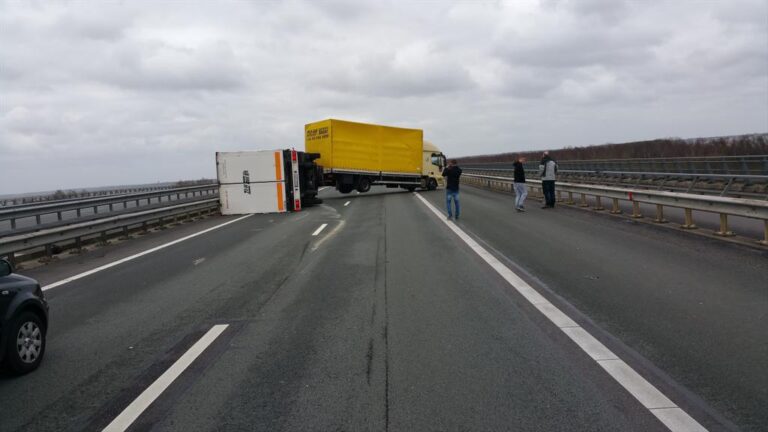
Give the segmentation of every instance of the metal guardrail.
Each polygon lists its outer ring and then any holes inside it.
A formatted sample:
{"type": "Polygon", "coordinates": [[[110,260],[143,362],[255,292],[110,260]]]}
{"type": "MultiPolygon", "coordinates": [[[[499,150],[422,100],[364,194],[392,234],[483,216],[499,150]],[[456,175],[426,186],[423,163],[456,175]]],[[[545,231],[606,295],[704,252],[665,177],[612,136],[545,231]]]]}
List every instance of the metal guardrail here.
{"type": "Polygon", "coordinates": [[[0,238],[0,256],[6,256],[13,262],[16,253],[38,248],[44,247],[47,255],[51,256],[51,248],[54,244],[73,241],[76,248],[80,248],[84,237],[98,236],[104,241],[109,232],[119,230],[125,235],[131,227],[142,227],[145,231],[150,223],[156,221],[161,224],[168,218],[177,218],[184,215],[198,214],[217,210],[219,205],[218,197],[154,209],[134,212],[95,220],[57,227],[30,233],[0,238]]]}
{"type": "MultiPolygon", "coordinates": [[[[720,214],[720,229],[714,233],[721,236],[732,236],[733,234],[728,228],[728,216],[737,216],[761,220],[764,224],[764,238],[758,243],[768,246],[768,202],[750,199],[720,197],[674,192],[629,189],[607,186],[578,184],[563,182],[557,182],[557,199],[568,204],[575,204],[574,194],[580,195],[580,206],[587,207],[587,196],[595,197],[595,210],[604,210],[602,203],[603,197],[612,200],[611,213],[618,214],[622,212],[619,206],[619,201],[628,201],[632,203],[633,212],[631,216],[635,218],[643,218],[639,203],[656,205],[656,213],[654,222],[667,222],[664,218],[664,206],[684,209],[685,221],[680,228],[689,229],[697,229],[693,217],[693,210],[720,214]],[[563,192],[568,194],[567,201],[562,198],[563,192]]],[[[466,174],[461,177],[469,184],[507,191],[512,191],[512,179],[505,177],[466,174]]],[[[541,180],[527,180],[526,185],[534,192],[541,187],[541,180]]]]}
{"type": "MultiPolygon", "coordinates": [[[[602,171],[561,169],[557,171],[566,179],[576,177],[578,181],[611,185],[629,186],[647,188],[653,187],[658,190],[669,189],[677,189],[689,193],[693,192],[725,196],[729,194],[768,200],[768,193],[763,193],[746,190],[733,190],[734,185],[740,183],[744,185],[768,185],[768,175],[710,174],[699,174],[664,172],[626,171],[602,171]],[[658,182],[654,184],[643,184],[647,181],[658,182]],[[685,182],[682,184],[672,184],[675,182],[685,182]]],[[[513,170],[505,168],[465,168],[465,172],[469,174],[486,175],[496,175],[509,178],[513,177],[513,170]]],[[[538,168],[526,171],[526,177],[538,179],[538,168]]]]}
{"type": "MultiPolygon", "coordinates": [[[[589,160],[558,160],[559,169],[568,170],[641,172],[668,172],[701,175],[721,174],[726,175],[768,175],[768,155],[744,155],[739,156],[684,157],[668,158],[603,159],[589,160]]],[[[465,163],[461,166],[468,168],[488,169],[499,168],[512,168],[512,162],[488,162],[484,163],[465,163]]],[[[526,170],[535,170],[538,166],[538,161],[530,161],[525,164],[526,170]]]]}
{"type": "Polygon", "coordinates": [[[76,217],[80,217],[83,209],[92,208],[94,214],[98,214],[99,207],[109,206],[109,211],[113,211],[116,204],[120,204],[126,209],[129,202],[135,202],[137,208],[144,199],[149,204],[156,198],[160,203],[163,197],[171,197],[175,195],[178,199],[184,194],[187,198],[191,193],[193,197],[198,194],[202,197],[204,195],[212,195],[218,193],[218,184],[205,185],[179,188],[134,194],[113,195],[104,197],[75,200],[68,200],[64,202],[55,202],[43,204],[16,206],[4,208],[0,207],[0,221],[10,220],[11,230],[16,229],[18,219],[30,218],[35,217],[35,225],[40,225],[42,216],[56,213],[58,221],[63,221],[63,212],[76,211],[76,217]]]}
{"type": "Polygon", "coordinates": [[[82,191],[69,190],[64,193],[68,198],[58,199],[52,198],[57,192],[49,192],[44,195],[35,195],[27,194],[14,196],[12,195],[0,198],[0,208],[18,207],[22,206],[37,205],[48,203],[61,203],[67,201],[81,200],[83,199],[118,195],[122,195],[130,193],[141,193],[166,190],[176,188],[171,184],[160,186],[148,186],[122,187],[113,189],[91,190],[80,190],[82,191]]]}

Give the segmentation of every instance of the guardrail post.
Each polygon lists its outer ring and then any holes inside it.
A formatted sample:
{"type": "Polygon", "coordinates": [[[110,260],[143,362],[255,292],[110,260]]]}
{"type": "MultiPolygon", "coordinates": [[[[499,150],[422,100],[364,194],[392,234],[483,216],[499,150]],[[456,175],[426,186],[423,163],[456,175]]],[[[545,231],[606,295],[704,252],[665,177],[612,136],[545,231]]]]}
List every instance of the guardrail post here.
{"type": "Polygon", "coordinates": [[[725,236],[731,236],[735,235],[733,232],[728,230],[728,227],[727,214],[721,213],[720,216],[720,227],[719,231],[715,232],[716,235],[725,236]]]}
{"type": "Polygon", "coordinates": [[[632,201],[633,207],[633,213],[630,217],[637,218],[642,218],[643,216],[640,210],[639,202],[635,201],[632,201]]]}
{"type": "Polygon", "coordinates": [[[697,227],[694,223],[692,214],[692,210],[690,208],[686,208],[684,209],[685,213],[685,222],[681,227],[681,228],[686,229],[696,229],[697,227]]]}
{"type": "Polygon", "coordinates": [[[620,214],[621,212],[621,210],[619,206],[619,201],[617,198],[613,198],[612,203],[612,208],[610,212],[612,214],[620,214]]]}
{"type": "Polygon", "coordinates": [[[15,218],[12,218],[10,219],[11,229],[16,229],[16,220],[15,218]]]}
{"type": "Polygon", "coordinates": [[[663,211],[663,205],[657,203],[656,208],[656,216],[654,220],[653,221],[657,223],[665,223],[668,221],[664,218],[663,211]]]}
{"type": "Polygon", "coordinates": [[[94,214],[98,214],[98,206],[94,206],[93,208],[94,214]]]}
{"type": "Polygon", "coordinates": [[[558,202],[562,202],[562,191],[558,190],[556,192],[556,201],[558,202]]]}
{"type": "Polygon", "coordinates": [[[580,207],[588,207],[589,205],[587,201],[586,194],[582,193],[581,196],[581,200],[580,207]]]}
{"type": "Polygon", "coordinates": [[[62,212],[60,211],[57,212],[57,217],[58,221],[62,221],[62,212]]]}
{"type": "Polygon", "coordinates": [[[40,216],[39,214],[35,216],[36,224],[39,225],[41,224],[41,214],[40,216]]]}
{"type": "Polygon", "coordinates": [[[596,202],[596,204],[594,208],[593,209],[597,211],[601,211],[605,209],[604,208],[601,203],[601,197],[598,195],[595,196],[596,202]]]}
{"type": "Polygon", "coordinates": [[[568,199],[566,203],[567,204],[571,205],[575,204],[574,200],[573,199],[573,192],[569,191],[568,194],[568,199]]]}

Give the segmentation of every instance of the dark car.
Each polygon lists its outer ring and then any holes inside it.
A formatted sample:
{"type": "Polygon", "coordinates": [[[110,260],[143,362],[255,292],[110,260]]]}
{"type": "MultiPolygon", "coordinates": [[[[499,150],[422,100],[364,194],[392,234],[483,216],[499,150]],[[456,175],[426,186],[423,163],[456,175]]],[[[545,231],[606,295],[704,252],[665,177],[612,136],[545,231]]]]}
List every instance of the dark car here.
{"type": "Polygon", "coordinates": [[[13,266],[6,259],[0,259],[0,364],[12,374],[24,374],[35,370],[42,360],[46,344],[46,335],[48,324],[48,306],[39,283],[33,279],[13,273],[13,266]]]}

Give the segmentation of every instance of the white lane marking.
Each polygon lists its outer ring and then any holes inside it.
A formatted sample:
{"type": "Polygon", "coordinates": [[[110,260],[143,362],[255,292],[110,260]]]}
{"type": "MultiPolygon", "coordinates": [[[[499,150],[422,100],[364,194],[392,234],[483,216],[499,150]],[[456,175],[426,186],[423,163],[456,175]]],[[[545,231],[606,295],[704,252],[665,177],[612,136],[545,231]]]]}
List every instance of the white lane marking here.
{"type": "Polygon", "coordinates": [[[318,191],[322,191],[327,189],[330,187],[322,187],[318,189],[318,191]]]}
{"type": "Polygon", "coordinates": [[[706,429],[697,423],[693,424],[689,422],[690,417],[680,408],[661,408],[657,409],[651,409],[651,412],[664,424],[671,430],[675,431],[696,432],[707,432],[706,429]]]}
{"type": "Polygon", "coordinates": [[[344,205],[345,207],[349,205],[351,202],[352,201],[347,201],[344,205]]]}
{"type": "Polygon", "coordinates": [[[42,288],[43,292],[73,281],[132,260],[184,241],[190,239],[244,219],[254,215],[252,213],[238,218],[215,226],[187,236],[158,246],[147,250],[121,259],[101,266],[53,283],[47,285],[42,288]]]}
{"type": "Polygon", "coordinates": [[[215,325],[186,352],[164,373],[157,379],[127,407],[107,426],[103,430],[103,432],[122,432],[129,428],[138,417],[180,376],[204,350],[214,342],[217,337],[221,335],[228,326],[228,324],[215,325]]]}
{"type": "Polygon", "coordinates": [[[418,193],[413,194],[444,223],[466,244],[505,279],[511,286],[528,300],[552,322],[574,341],[580,348],[592,358],[672,432],[706,432],[705,428],[676,405],[650,383],[595,338],[542,296],[533,288],[452,222],[446,219],[441,211],[436,208],[418,193]]]}
{"type": "Polygon", "coordinates": [[[324,222],[312,235],[312,236],[316,236],[320,234],[327,226],[329,224],[325,223],[324,222]]]}
{"type": "Polygon", "coordinates": [[[194,259],[193,266],[196,266],[202,263],[207,259],[203,257],[204,258],[200,258],[195,260],[194,259]]]}

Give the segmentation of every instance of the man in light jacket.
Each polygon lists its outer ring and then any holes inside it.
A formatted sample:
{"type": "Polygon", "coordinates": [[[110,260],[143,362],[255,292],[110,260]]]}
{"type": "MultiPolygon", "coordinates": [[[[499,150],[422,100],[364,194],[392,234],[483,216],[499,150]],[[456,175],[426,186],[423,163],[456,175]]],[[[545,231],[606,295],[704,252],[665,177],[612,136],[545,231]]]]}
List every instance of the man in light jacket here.
{"type": "Polygon", "coordinates": [[[545,204],[542,208],[544,209],[549,208],[554,208],[556,199],[555,196],[555,183],[557,171],[557,163],[549,156],[549,152],[545,150],[539,166],[539,172],[542,183],[542,190],[545,200],[545,204]]]}

